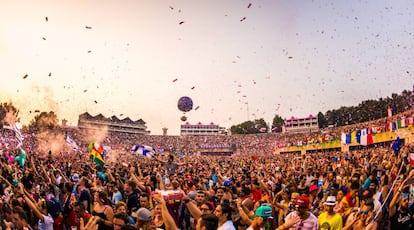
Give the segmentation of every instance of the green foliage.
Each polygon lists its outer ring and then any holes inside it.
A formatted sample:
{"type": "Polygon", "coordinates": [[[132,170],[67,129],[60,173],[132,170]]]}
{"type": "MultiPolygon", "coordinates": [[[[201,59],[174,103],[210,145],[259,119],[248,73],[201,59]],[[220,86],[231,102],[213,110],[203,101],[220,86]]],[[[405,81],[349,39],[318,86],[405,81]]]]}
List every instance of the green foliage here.
{"type": "Polygon", "coordinates": [[[277,132],[282,132],[282,128],[285,123],[284,119],[279,115],[276,114],[274,118],[273,117],[272,127],[272,131],[277,132]]]}
{"type": "Polygon", "coordinates": [[[246,121],[242,123],[237,125],[233,125],[230,129],[231,129],[232,134],[251,134],[264,133],[268,131],[268,126],[262,117],[253,121],[246,121]]]}
{"type": "Polygon", "coordinates": [[[27,128],[31,131],[42,131],[54,129],[58,127],[59,127],[57,115],[52,111],[48,112],[42,112],[34,117],[34,118],[30,123],[27,128]]]}
{"type": "Polygon", "coordinates": [[[11,102],[9,103],[5,102],[7,103],[0,103],[0,127],[3,125],[11,125],[17,121],[18,121],[18,117],[19,111],[11,102]]]}

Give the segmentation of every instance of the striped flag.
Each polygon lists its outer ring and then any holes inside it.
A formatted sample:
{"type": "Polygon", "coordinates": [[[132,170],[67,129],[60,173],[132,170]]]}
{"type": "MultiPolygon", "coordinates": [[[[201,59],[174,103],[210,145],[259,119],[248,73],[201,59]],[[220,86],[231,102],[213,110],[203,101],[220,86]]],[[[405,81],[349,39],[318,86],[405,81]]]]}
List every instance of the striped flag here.
{"type": "Polygon", "coordinates": [[[154,155],[156,151],[155,148],[145,145],[135,145],[132,149],[132,151],[140,155],[150,158],[154,155]]]}
{"type": "Polygon", "coordinates": [[[68,134],[66,138],[66,143],[73,148],[74,151],[77,151],[79,148],[75,141],[74,141],[68,134]]]}
{"type": "Polygon", "coordinates": [[[13,129],[15,133],[17,142],[19,143],[19,146],[21,146],[24,139],[24,137],[18,128],[15,122],[13,125],[13,129]]]}
{"type": "Polygon", "coordinates": [[[104,148],[100,145],[99,144],[94,142],[90,142],[89,147],[88,145],[88,149],[90,152],[90,159],[94,161],[97,165],[101,165],[101,167],[104,163],[103,155],[104,151],[104,148]]]}
{"type": "Polygon", "coordinates": [[[414,166],[414,153],[409,153],[409,161],[411,166],[414,166]]]}

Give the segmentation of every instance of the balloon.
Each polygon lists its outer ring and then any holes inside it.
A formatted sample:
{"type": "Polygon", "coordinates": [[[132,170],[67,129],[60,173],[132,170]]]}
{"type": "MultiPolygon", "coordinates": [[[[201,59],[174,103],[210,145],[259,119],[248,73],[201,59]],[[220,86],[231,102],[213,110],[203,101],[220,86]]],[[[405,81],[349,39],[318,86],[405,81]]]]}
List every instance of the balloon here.
{"type": "Polygon", "coordinates": [[[10,155],[8,158],[10,164],[12,164],[14,162],[15,158],[13,155],[10,155]]]}
{"type": "Polygon", "coordinates": [[[188,112],[192,110],[193,106],[193,102],[191,98],[186,96],[181,97],[178,101],[177,106],[180,111],[184,112],[188,112]]]}
{"type": "Polygon", "coordinates": [[[181,121],[186,121],[187,119],[187,117],[186,116],[182,116],[181,119],[181,121]]]}

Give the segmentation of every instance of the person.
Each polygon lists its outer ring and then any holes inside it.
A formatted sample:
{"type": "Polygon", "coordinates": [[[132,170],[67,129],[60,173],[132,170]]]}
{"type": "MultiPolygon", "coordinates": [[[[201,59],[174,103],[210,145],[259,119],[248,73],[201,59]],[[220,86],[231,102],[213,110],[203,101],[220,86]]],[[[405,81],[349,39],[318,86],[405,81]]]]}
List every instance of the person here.
{"type": "Polygon", "coordinates": [[[23,195],[24,199],[26,203],[29,207],[39,219],[38,224],[38,229],[41,230],[53,230],[53,225],[54,221],[51,215],[49,214],[48,213],[47,202],[45,198],[41,198],[36,204],[35,200],[31,197],[30,197],[27,191],[25,191],[23,184],[19,183],[19,187],[20,191],[23,195]]]}
{"type": "Polygon", "coordinates": [[[121,201],[119,201],[115,206],[115,214],[119,213],[123,213],[127,215],[128,217],[128,220],[129,224],[133,225],[135,224],[135,220],[129,215],[128,215],[127,210],[127,206],[125,202],[121,201]]]}
{"type": "Polygon", "coordinates": [[[356,209],[350,214],[347,220],[345,225],[342,230],[349,230],[353,229],[358,230],[356,229],[374,230],[378,227],[377,223],[374,219],[374,203],[372,202],[366,202],[362,207],[360,210],[356,209]]]}
{"type": "Polygon", "coordinates": [[[406,191],[405,190],[407,180],[411,177],[414,177],[414,169],[408,178],[403,181],[394,192],[394,196],[390,203],[389,210],[389,215],[391,218],[391,229],[401,229],[403,230],[408,229],[413,229],[414,225],[414,204],[409,205],[409,193],[402,193],[406,191]]]}
{"type": "Polygon", "coordinates": [[[78,222],[76,223],[80,223],[79,219],[83,219],[84,223],[87,223],[92,216],[85,208],[83,204],[79,202],[75,202],[74,204],[74,208],[73,209],[76,215],[76,219],[78,222]]]}
{"type": "Polygon", "coordinates": [[[151,211],[150,202],[150,197],[148,193],[144,192],[140,194],[139,201],[140,207],[142,207],[147,209],[151,211]]]}
{"type": "Polygon", "coordinates": [[[132,217],[136,218],[136,224],[135,226],[140,229],[145,230],[151,229],[151,222],[152,220],[151,213],[148,209],[144,208],[139,208],[137,211],[132,213],[132,217]]]}
{"type": "Polygon", "coordinates": [[[199,207],[201,208],[199,208],[203,215],[210,214],[212,214],[214,210],[214,206],[213,202],[209,201],[204,203],[199,207]]]}
{"type": "Polygon", "coordinates": [[[14,227],[18,229],[19,230],[33,230],[33,228],[29,225],[27,221],[28,221],[27,215],[24,210],[20,207],[15,207],[12,213],[12,222],[8,222],[8,221],[4,219],[3,222],[5,225],[5,230],[11,230],[13,229],[13,225],[14,223],[14,227]]]}
{"type": "Polygon", "coordinates": [[[98,230],[112,230],[113,225],[112,223],[113,215],[114,215],[112,207],[109,205],[110,203],[107,198],[106,194],[102,191],[96,191],[94,194],[94,205],[92,215],[94,216],[98,216],[102,219],[98,222],[99,226],[98,230]]]}
{"type": "Polygon", "coordinates": [[[112,197],[111,199],[112,205],[116,205],[118,202],[122,201],[122,193],[120,192],[118,187],[116,183],[114,182],[112,182],[110,188],[112,193],[112,197]]]}
{"type": "Polygon", "coordinates": [[[326,202],[325,200],[324,206],[326,211],[322,212],[318,217],[319,228],[322,230],[341,230],[343,226],[342,217],[341,215],[334,210],[335,205],[337,204],[335,196],[328,196],[326,202]]]}
{"type": "Polygon", "coordinates": [[[164,220],[162,216],[161,209],[161,208],[160,204],[156,204],[153,211],[154,211],[154,213],[153,222],[156,228],[161,229],[166,229],[164,222],[164,220]]]}
{"type": "Polygon", "coordinates": [[[128,224],[128,216],[124,213],[116,213],[113,217],[112,221],[113,225],[113,229],[116,230],[121,230],[122,227],[128,224]]]}
{"type": "Polygon", "coordinates": [[[224,203],[222,204],[217,206],[214,212],[214,215],[216,215],[219,221],[217,230],[235,230],[234,223],[233,225],[232,218],[232,209],[229,204],[224,203]]]}
{"type": "Polygon", "coordinates": [[[124,185],[124,194],[125,192],[127,202],[126,202],[128,210],[128,214],[130,214],[131,216],[132,211],[138,209],[138,207],[139,201],[138,203],[139,192],[137,188],[136,189],[137,185],[133,180],[128,180],[124,185]]]}
{"type": "Polygon", "coordinates": [[[305,230],[316,230],[319,228],[318,219],[309,210],[310,201],[308,197],[304,195],[297,197],[296,204],[296,211],[291,213],[287,215],[285,219],[285,223],[281,225],[276,229],[280,230],[287,229],[293,229],[298,230],[300,229],[305,230]]]}
{"type": "Polygon", "coordinates": [[[179,168],[177,167],[183,164],[181,163],[175,162],[174,159],[174,155],[170,154],[169,153],[168,159],[167,161],[161,160],[157,158],[153,158],[156,159],[158,161],[163,163],[165,168],[166,168],[167,174],[167,176],[170,176],[175,174],[177,169],[179,168]]]}
{"type": "Polygon", "coordinates": [[[202,215],[197,223],[196,230],[214,230],[218,229],[218,223],[219,221],[217,217],[213,214],[206,214],[202,215]]]}
{"type": "Polygon", "coordinates": [[[272,227],[271,229],[271,224],[267,225],[267,223],[271,223],[268,221],[273,219],[272,212],[273,211],[271,206],[266,205],[262,205],[256,209],[255,213],[255,217],[251,224],[247,229],[248,230],[253,230],[257,229],[264,230],[273,229],[272,227]]]}
{"type": "Polygon", "coordinates": [[[78,201],[84,204],[86,210],[89,211],[91,210],[91,196],[89,191],[87,187],[89,186],[89,182],[87,178],[83,177],[79,180],[79,188],[78,186],[79,192],[79,197],[78,201]]]}

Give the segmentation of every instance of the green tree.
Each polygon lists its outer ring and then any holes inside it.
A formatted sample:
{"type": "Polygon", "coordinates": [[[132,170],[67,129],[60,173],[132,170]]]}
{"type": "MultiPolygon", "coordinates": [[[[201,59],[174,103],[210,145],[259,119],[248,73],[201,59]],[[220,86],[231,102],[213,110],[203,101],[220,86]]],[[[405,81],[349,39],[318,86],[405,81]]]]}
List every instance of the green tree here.
{"type": "Polygon", "coordinates": [[[31,131],[42,131],[54,129],[58,127],[59,127],[57,115],[52,111],[48,112],[42,112],[34,117],[32,121],[29,123],[28,128],[31,131]]]}
{"type": "Polygon", "coordinates": [[[274,118],[273,117],[272,127],[272,131],[277,132],[282,132],[282,128],[285,123],[285,121],[281,116],[276,114],[274,118]]]}
{"type": "Polygon", "coordinates": [[[321,112],[319,112],[318,115],[317,114],[319,128],[326,128],[328,125],[327,121],[323,113],[321,112]]]}

